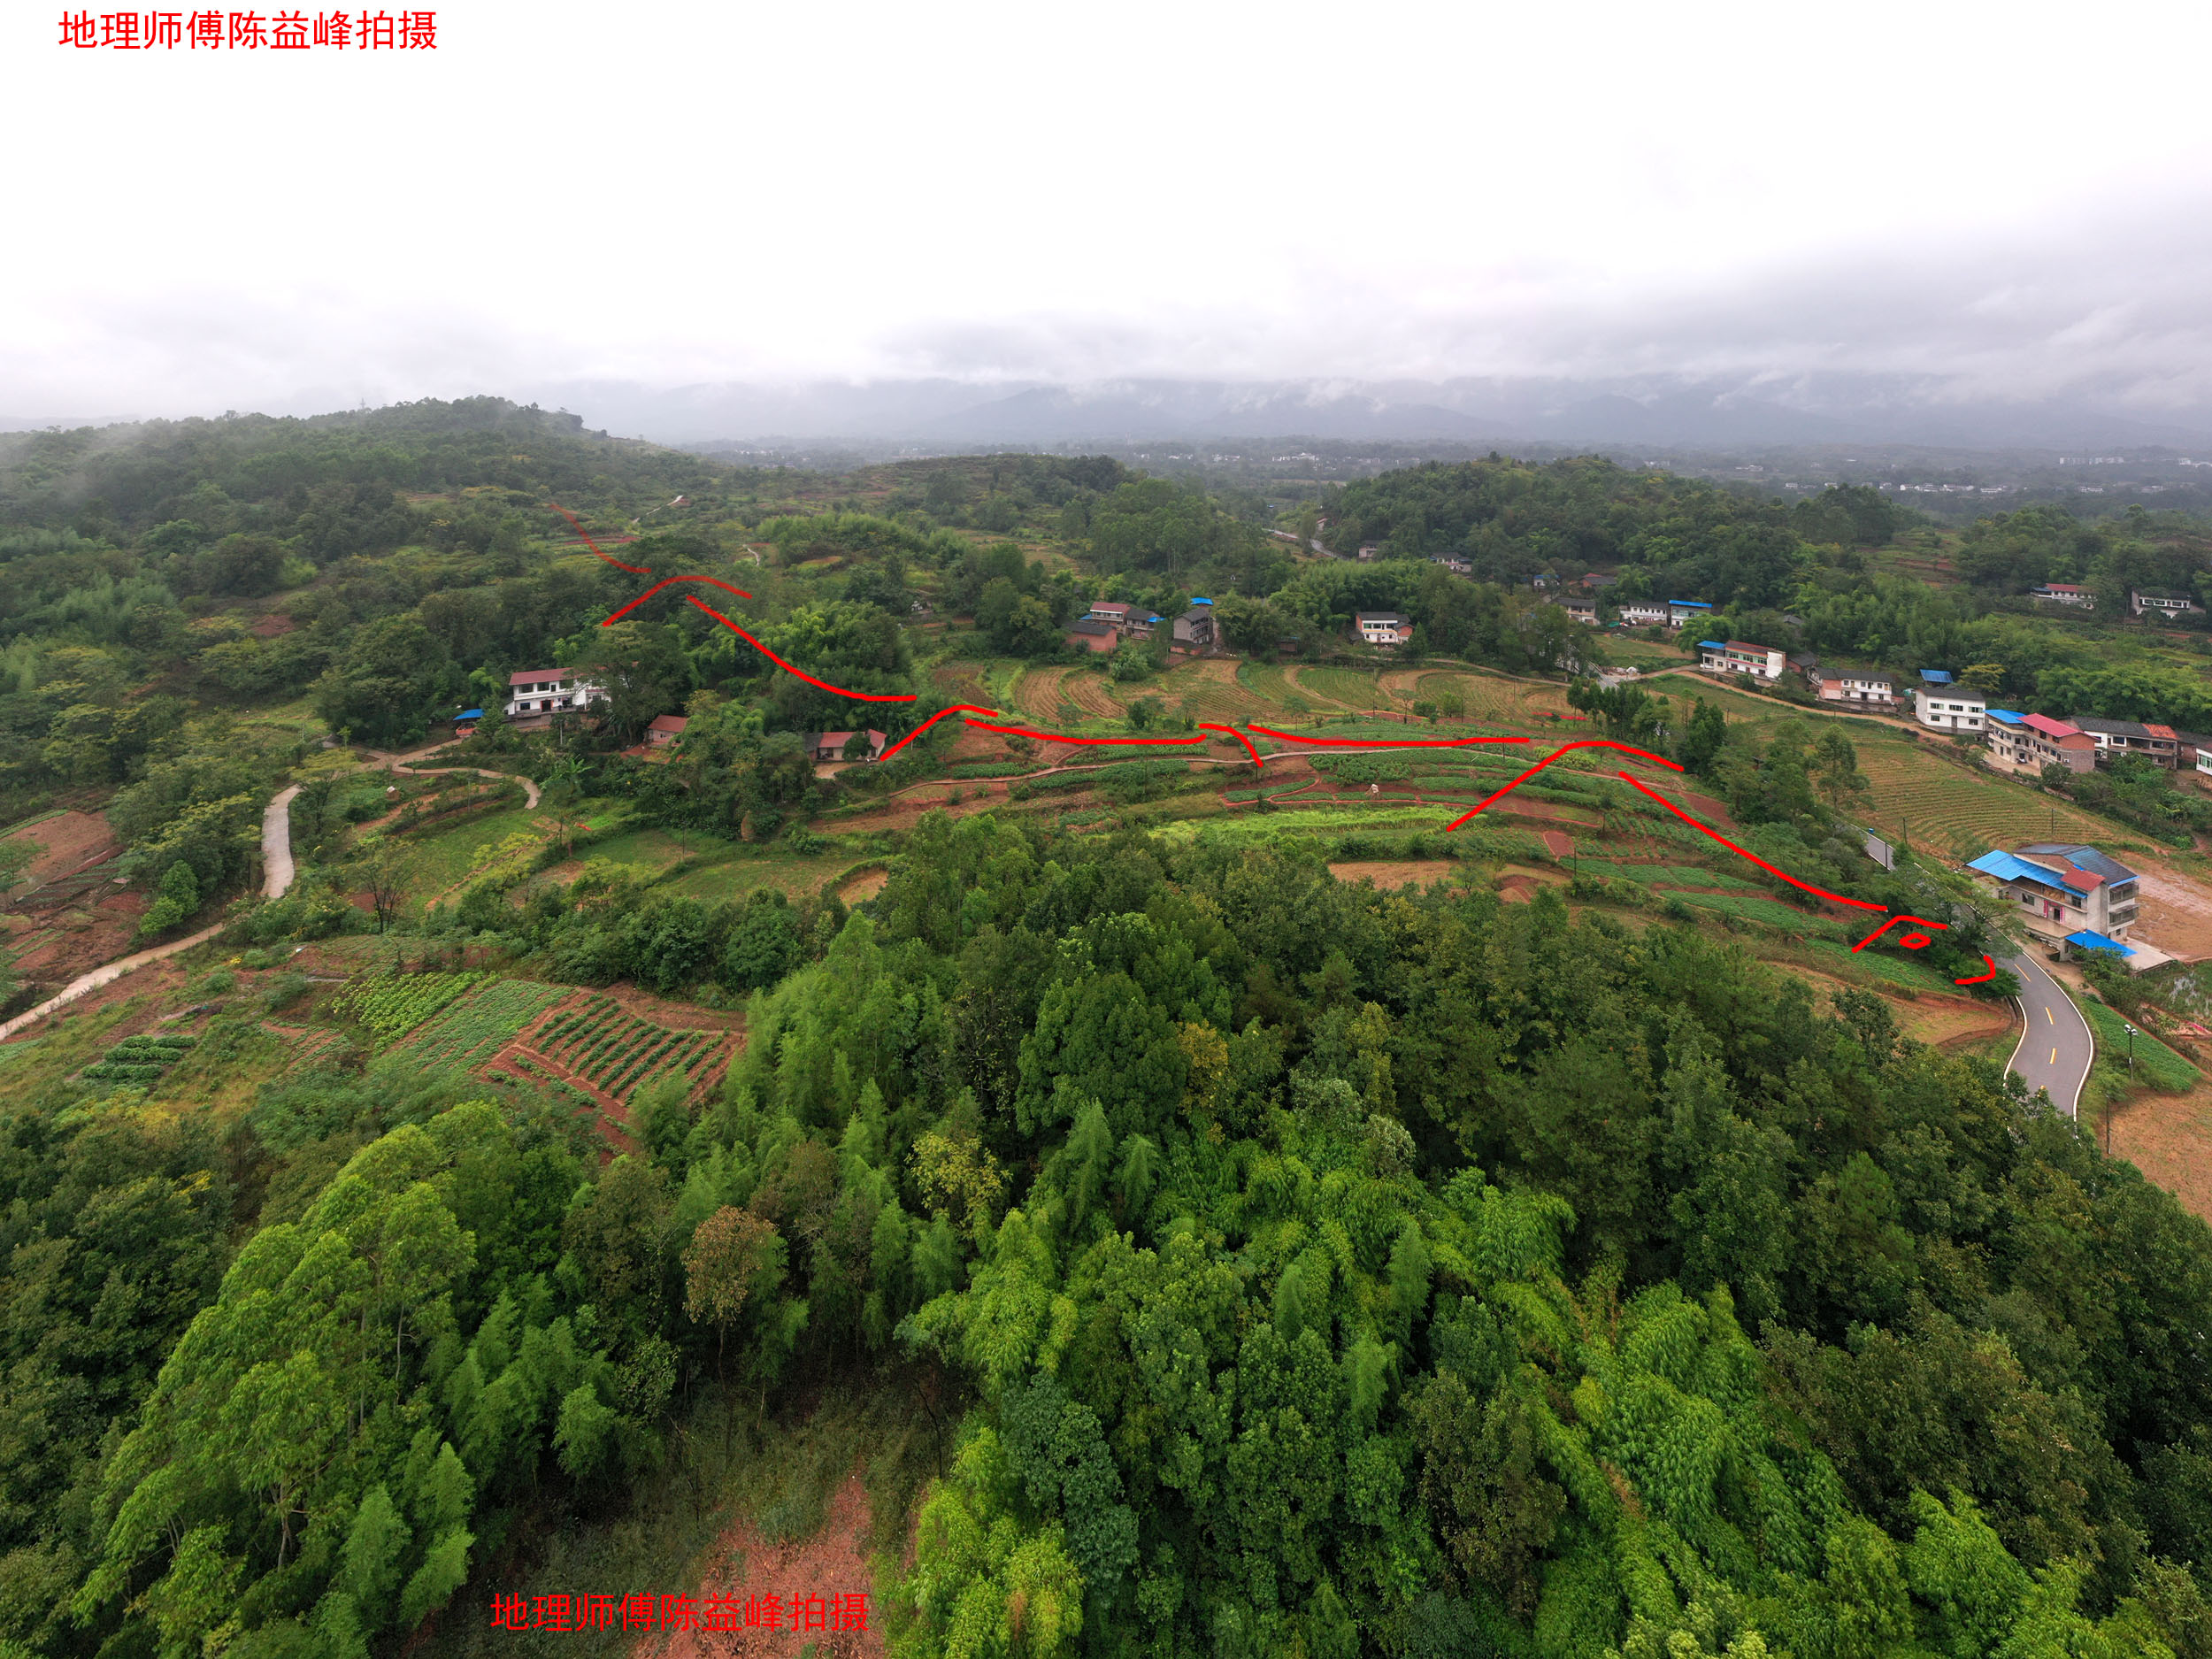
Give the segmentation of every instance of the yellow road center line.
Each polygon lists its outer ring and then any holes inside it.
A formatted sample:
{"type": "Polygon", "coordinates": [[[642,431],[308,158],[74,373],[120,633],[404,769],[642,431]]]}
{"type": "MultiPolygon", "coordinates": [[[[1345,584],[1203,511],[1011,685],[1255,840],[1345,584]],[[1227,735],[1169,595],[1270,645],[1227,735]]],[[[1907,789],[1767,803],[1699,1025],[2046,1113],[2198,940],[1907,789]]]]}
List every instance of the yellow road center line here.
{"type": "Polygon", "coordinates": [[[2055,1063],[2056,1051],[2055,1046],[2051,1051],[2051,1056],[2049,1064],[2055,1066],[2055,1063]]]}
{"type": "Polygon", "coordinates": [[[2047,1022],[2055,1024],[2055,1018],[2051,1009],[2047,1004],[2045,1009],[2047,1022]]]}

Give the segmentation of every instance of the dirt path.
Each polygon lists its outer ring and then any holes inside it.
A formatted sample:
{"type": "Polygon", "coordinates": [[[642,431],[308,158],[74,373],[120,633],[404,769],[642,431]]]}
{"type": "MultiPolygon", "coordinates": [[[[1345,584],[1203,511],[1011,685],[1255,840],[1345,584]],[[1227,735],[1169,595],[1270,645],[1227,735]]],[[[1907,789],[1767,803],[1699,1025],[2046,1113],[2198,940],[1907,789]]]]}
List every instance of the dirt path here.
{"type": "Polygon", "coordinates": [[[0,1024],[0,1040],[4,1040],[67,1003],[141,967],[180,953],[215,937],[223,925],[218,924],[178,940],[119,958],[78,977],[56,995],[0,1024]]]}
{"type": "Polygon", "coordinates": [[[291,803],[300,794],[302,786],[294,783],[278,793],[265,810],[261,840],[265,868],[264,896],[273,900],[282,897],[293,883],[296,873],[289,837],[288,812],[291,803]]]}
{"type": "Polygon", "coordinates": [[[451,743],[439,743],[401,754],[364,749],[361,752],[370,757],[369,769],[398,772],[403,764],[409,776],[428,776],[465,772],[495,780],[512,780],[521,785],[526,794],[526,810],[536,810],[541,800],[541,790],[535,782],[521,775],[466,766],[415,767],[413,762],[434,755],[451,743]]]}

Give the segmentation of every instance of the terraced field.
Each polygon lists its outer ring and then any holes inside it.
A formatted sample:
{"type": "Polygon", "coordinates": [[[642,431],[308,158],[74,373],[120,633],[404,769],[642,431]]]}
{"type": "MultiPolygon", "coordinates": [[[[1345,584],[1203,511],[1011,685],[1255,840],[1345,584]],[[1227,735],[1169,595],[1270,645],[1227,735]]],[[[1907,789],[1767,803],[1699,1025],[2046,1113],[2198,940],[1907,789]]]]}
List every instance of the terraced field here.
{"type": "Polygon", "coordinates": [[[1239,722],[1254,718],[1264,719],[1281,711],[1240,682],[1235,662],[1225,659],[1210,659],[1182,664],[1160,678],[1154,692],[1171,706],[1202,719],[1221,722],[1239,722]]]}
{"type": "Polygon", "coordinates": [[[478,986],[411,1032],[398,1049],[423,1066],[468,1069],[483,1063],[547,1010],[572,995],[569,988],[522,980],[502,979],[478,986]]]}
{"type": "Polygon", "coordinates": [[[1293,679],[1297,688],[1318,703],[1340,708],[1361,710],[1392,708],[1391,699],[1380,689],[1376,674],[1338,667],[1302,667],[1296,670],[1293,679]]]}
{"type": "Polygon", "coordinates": [[[1465,711],[1465,718],[1478,723],[1522,728],[1539,724],[1549,724],[1548,715],[1575,716],[1561,687],[1540,684],[1526,684],[1488,675],[1442,671],[1421,674],[1417,687],[1422,699],[1444,703],[1455,696],[1465,711]]]}
{"type": "Polygon", "coordinates": [[[683,1071],[698,1089],[709,1084],[731,1052],[733,1033],[718,1029],[672,1029],[635,1017],[616,998],[601,993],[570,1002],[498,1056],[499,1063],[531,1076],[551,1076],[578,1082],[619,1103],[640,1083],[671,1070],[683,1071]]]}
{"type": "Polygon", "coordinates": [[[1041,722],[1050,723],[1057,719],[1063,700],[1060,687],[1064,678],[1079,671],[1058,667],[1042,667],[1030,670],[1022,675],[1015,688],[1014,704],[1020,712],[1041,722]]]}
{"type": "Polygon", "coordinates": [[[2085,811],[2055,796],[1992,774],[1979,776],[1902,742],[1868,742],[1859,744],[1860,766],[1873,787],[1873,807],[1865,816],[1886,833],[1909,837],[1913,846],[1969,858],[1994,847],[2055,838],[2110,845],[2116,841],[2140,841],[2136,833],[2085,811]]]}
{"type": "Polygon", "coordinates": [[[1112,684],[1102,672],[1093,668],[1070,670],[1062,680],[1059,689],[1061,697],[1082,711],[1087,717],[1120,722],[1125,718],[1125,708],[1114,695],[1112,684]]]}
{"type": "Polygon", "coordinates": [[[1279,664],[1248,659],[1238,665],[1237,680],[1263,703],[1290,713],[1303,713],[1310,710],[1312,703],[1292,687],[1283,668],[1279,664]]]}

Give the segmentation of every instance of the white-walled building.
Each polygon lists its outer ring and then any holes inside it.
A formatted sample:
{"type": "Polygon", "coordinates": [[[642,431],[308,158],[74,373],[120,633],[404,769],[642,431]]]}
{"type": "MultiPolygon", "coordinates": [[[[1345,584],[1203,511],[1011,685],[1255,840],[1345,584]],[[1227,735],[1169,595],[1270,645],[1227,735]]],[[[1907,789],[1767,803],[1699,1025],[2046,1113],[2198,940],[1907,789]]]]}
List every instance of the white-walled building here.
{"type": "Polygon", "coordinates": [[[1412,625],[1403,615],[1394,612],[1360,611],[1356,614],[1355,621],[1361,637],[1367,644],[1381,646],[1394,646],[1410,640],[1412,625]]]}
{"type": "Polygon", "coordinates": [[[605,701],[608,694],[603,687],[580,679],[573,669],[526,670],[511,674],[505,711],[510,718],[524,718],[584,709],[591,703],[605,701]]]}
{"type": "Polygon", "coordinates": [[[1922,671],[1922,684],[1913,689],[1915,716],[1919,724],[1932,730],[1981,732],[1987,723],[1987,703],[1983,694],[1954,682],[1949,673],[1938,671],[1922,671]]]}
{"type": "Polygon", "coordinates": [[[1745,674],[1771,681],[1779,680],[1786,668],[1786,654],[1781,650],[1740,641],[1701,641],[1701,667],[1708,672],[1745,674]]]}

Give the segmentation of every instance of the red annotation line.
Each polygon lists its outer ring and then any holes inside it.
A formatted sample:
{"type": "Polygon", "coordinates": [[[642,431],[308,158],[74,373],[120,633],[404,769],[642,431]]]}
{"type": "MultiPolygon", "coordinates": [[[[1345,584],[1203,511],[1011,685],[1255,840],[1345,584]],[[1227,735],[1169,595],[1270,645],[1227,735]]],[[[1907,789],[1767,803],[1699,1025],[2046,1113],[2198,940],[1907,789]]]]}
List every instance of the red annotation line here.
{"type": "Polygon", "coordinates": [[[1348,737],[1306,737],[1281,732],[1247,721],[1250,729],[1286,741],[1313,745],[1345,746],[1366,748],[1381,747],[1460,747],[1481,744],[1523,743],[1532,741],[1525,737],[1474,737],[1449,740],[1379,740],[1348,737]]]}
{"type": "MultiPolygon", "coordinates": [[[[1593,747],[1605,747],[1638,756],[1680,772],[1683,769],[1678,764],[1636,748],[1608,740],[1580,740],[1565,744],[1528,769],[1446,826],[1447,832],[1455,830],[1571,750],[1593,747]]],[[[1522,740],[1471,740],[1475,741],[1527,741],[1522,740]]]]}
{"type": "Polygon", "coordinates": [[[995,725],[968,718],[964,723],[971,727],[1003,734],[1021,736],[1048,741],[1076,745],[1180,745],[1202,744],[1206,740],[1202,736],[1181,738],[1089,738],[1052,733],[1023,727],[995,725]]]}
{"type": "Polygon", "coordinates": [[[678,582],[698,581],[710,583],[741,597],[752,598],[749,593],[718,579],[703,575],[686,575],[664,579],[603,620],[600,626],[611,626],[667,587],[678,582]]]}
{"type": "Polygon", "coordinates": [[[1744,858],[1793,887],[1845,905],[1876,910],[1886,908],[1878,903],[1854,899],[1823,889],[1793,877],[1740,846],[1691,816],[1627,772],[1622,771],[1617,775],[1685,821],[1744,858]]]}
{"type": "Polygon", "coordinates": [[[1231,726],[1201,722],[1199,729],[1223,732],[1235,738],[1245,746],[1252,757],[1256,769],[1263,767],[1263,759],[1248,737],[1231,726]]]}
{"type": "Polygon", "coordinates": [[[1939,930],[1947,930],[1948,925],[1932,921],[1907,914],[1901,914],[1891,918],[1879,927],[1852,948],[1855,954],[1874,941],[1891,927],[1901,922],[1910,923],[1939,930]]]}
{"type": "Polygon", "coordinates": [[[908,703],[917,701],[919,694],[868,694],[837,687],[808,673],[784,659],[748,631],[693,595],[686,595],[687,602],[701,610],[746,640],[783,669],[808,683],[837,695],[857,700],[878,703],[908,703]]]}
{"type": "Polygon", "coordinates": [[[648,568],[632,565],[613,558],[599,548],[592,540],[579,518],[555,502],[548,502],[550,506],[571,522],[586,544],[597,556],[611,565],[632,573],[647,574],[654,573],[648,568]]]}
{"type": "Polygon", "coordinates": [[[934,715],[898,742],[887,749],[878,762],[887,761],[940,721],[955,712],[996,713],[995,710],[977,705],[952,705],[934,715]]]}
{"type": "Polygon", "coordinates": [[[1963,986],[1986,982],[1994,979],[1997,972],[1992,956],[1985,953],[1982,957],[1988,971],[1982,975],[1955,979],[1954,984],[1963,986]]]}

